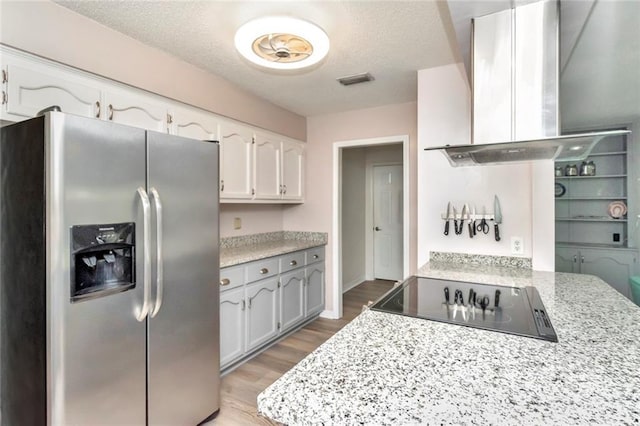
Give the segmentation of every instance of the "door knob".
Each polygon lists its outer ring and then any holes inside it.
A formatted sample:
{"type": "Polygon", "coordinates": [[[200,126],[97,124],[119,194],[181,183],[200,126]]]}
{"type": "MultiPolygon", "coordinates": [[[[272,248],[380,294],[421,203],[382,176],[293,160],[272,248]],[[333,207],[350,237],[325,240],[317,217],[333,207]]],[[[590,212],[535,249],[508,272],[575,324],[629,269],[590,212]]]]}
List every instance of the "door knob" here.
{"type": "Polygon", "coordinates": [[[380,229],[377,225],[374,229],[376,231],[381,231],[381,227],[380,229]]]}

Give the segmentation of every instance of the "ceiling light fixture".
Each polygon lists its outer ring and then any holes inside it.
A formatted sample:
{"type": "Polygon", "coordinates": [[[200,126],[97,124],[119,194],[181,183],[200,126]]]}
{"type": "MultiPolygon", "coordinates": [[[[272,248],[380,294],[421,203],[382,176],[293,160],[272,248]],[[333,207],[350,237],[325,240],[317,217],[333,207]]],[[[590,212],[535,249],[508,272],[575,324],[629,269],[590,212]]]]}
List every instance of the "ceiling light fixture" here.
{"type": "Polygon", "coordinates": [[[279,16],[261,18],[248,22],[239,28],[235,35],[235,47],[241,55],[253,63],[263,67],[282,70],[291,70],[305,68],[318,63],[328,54],[330,44],[328,37],[322,29],[312,23],[295,18],[279,16]]]}

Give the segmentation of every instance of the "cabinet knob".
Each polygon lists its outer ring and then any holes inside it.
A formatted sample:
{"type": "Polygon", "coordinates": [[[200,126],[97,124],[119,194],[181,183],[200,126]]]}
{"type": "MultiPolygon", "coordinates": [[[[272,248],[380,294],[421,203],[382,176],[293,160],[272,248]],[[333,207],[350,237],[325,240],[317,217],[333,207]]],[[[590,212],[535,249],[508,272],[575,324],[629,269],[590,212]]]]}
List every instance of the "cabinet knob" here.
{"type": "Polygon", "coordinates": [[[112,121],[113,119],[114,109],[111,103],[110,105],[109,103],[108,108],[108,120],[112,121]]]}
{"type": "Polygon", "coordinates": [[[261,273],[259,274],[263,274],[263,275],[268,273],[270,271],[266,268],[261,268],[259,272],[261,273]]]}
{"type": "Polygon", "coordinates": [[[584,263],[584,256],[581,256],[581,263],[584,263]]]}
{"type": "Polygon", "coordinates": [[[220,191],[223,192],[224,190],[224,180],[221,180],[221,182],[220,191]]]}
{"type": "Polygon", "coordinates": [[[291,266],[295,266],[297,265],[297,261],[296,260],[292,260],[289,264],[291,266]]]}
{"type": "Polygon", "coordinates": [[[318,259],[319,257],[319,255],[315,254],[313,255],[313,259],[318,259]]]}
{"type": "Polygon", "coordinates": [[[95,116],[96,118],[100,118],[101,112],[101,106],[100,101],[96,101],[95,105],[96,107],[96,112],[95,116]]]}
{"type": "Polygon", "coordinates": [[[573,258],[573,262],[576,263],[577,263],[577,255],[574,255],[573,258]]]}
{"type": "Polygon", "coordinates": [[[224,278],[220,280],[220,284],[221,286],[225,286],[230,284],[230,280],[226,278],[224,278]]]}

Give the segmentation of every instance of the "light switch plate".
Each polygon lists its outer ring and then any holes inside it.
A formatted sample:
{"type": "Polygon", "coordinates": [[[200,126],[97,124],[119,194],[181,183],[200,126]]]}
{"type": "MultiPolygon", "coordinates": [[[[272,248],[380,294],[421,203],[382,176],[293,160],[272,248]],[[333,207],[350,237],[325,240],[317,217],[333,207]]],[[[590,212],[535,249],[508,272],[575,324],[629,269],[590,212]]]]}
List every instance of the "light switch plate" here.
{"type": "Polygon", "coordinates": [[[235,230],[241,229],[242,225],[242,222],[240,217],[235,217],[233,221],[233,226],[235,230]]]}

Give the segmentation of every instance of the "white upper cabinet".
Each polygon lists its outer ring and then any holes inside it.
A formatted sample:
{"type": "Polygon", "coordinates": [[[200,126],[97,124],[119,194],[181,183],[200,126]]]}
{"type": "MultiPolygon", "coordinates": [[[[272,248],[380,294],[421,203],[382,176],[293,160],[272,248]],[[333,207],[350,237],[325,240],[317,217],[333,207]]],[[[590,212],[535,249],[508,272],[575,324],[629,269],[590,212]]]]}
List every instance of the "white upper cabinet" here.
{"type": "Polygon", "coordinates": [[[302,142],[287,139],[282,141],[282,186],[283,184],[282,198],[292,200],[303,200],[304,196],[304,143],[302,142]]]}
{"type": "Polygon", "coordinates": [[[38,63],[23,65],[21,59],[3,55],[2,74],[5,81],[3,89],[3,106],[1,118],[9,120],[17,120],[34,117],[39,111],[52,106],[59,106],[63,112],[89,117],[97,117],[100,112],[101,91],[97,88],[86,85],[61,70],[38,63]]]}
{"type": "Polygon", "coordinates": [[[304,199],[304,166],[305,144],[301,142],[228,119],[212,113],[64,65],[4,46],[0,44],[0,120],[12,122],[35,117],[39,111],[54,106],[59,106],[62,112],[109,121],[163,133],[168,133],[199,140],[218,140],[220,144],[220,203],[301,203],[304,199]]]}
{"type": "Polygon", "coordinates": [[[180,136],[194,139],[205,140],[218,140],[218,128],[220,121],[217,116],[198,109],[184,106],[171,106],[168,118],[169,129],[171,133],[180,136]]]}
{"type": "Polygon", "coordinates": [[[104,113],[104,118],[109,121],[159,132],[167,133],[167,105],[157,100],[153,97],[138,93],[133,94],[128,91],[114,89],[105,93],[104,102],[106,106],[104,113]]]}
{"type": "Polygon", "coordinates": [[[254,136],[253,131],[250,127],[238,125],[234,123],[224,121],[220,123],[219,139],[220,143],[220,199],[251,199],[253,195],[252,180],[252,149],[254,136]]]}
{"type": "Polygon", "coordinates": [[[282,190],[281,175],[281,142],[279,138],[267,134],[257,133],[256,136],[254,152],[255,170],[254,178],[255,196],[256,199],[280,199],[282,190]]]}

